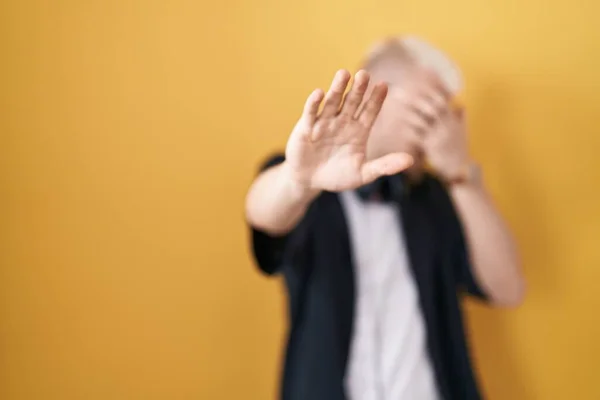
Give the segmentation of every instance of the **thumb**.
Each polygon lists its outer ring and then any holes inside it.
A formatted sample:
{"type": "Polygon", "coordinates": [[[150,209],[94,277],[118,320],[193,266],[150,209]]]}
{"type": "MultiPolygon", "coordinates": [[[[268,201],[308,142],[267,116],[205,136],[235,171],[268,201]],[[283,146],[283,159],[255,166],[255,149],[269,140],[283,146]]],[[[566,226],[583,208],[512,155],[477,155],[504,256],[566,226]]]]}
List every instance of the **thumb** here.
{"type": "Polygon", "coordinates": [[[372,182],[378,178],[385,175],[393,175],[402,171],[410,167],[414,162],[412,157],[406,153],[392,153],[376,159],[369,161],[363,164],[361,168],[361,173],[363,184],[367,184],[372,182]]]}

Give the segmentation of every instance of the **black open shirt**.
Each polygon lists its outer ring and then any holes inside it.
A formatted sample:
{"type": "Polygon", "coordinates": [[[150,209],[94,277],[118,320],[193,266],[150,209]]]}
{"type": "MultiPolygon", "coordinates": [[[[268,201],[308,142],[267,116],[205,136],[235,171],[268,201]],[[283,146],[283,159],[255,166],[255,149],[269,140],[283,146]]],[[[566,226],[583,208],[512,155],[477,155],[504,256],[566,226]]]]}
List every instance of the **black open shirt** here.
{"type": "MultiPolygon", "coordinates": [[[[346,219],[338,194],[324,192],[313,202],[302,221],[286,236],[274,237],[252,228],[253,252],[258,265],[265,274],[282,274],[288,291],[290,324],[281,389],[281,400],[346,400],[344,380],[353,329],[355,298],[355,274],[346,219]]],[[[428,175],[418,184],[405,191],[397,200],[400,210],[412,272],[418,288],[420,304],[426,327],[428,349],[440,394],[444,400],[480,400],[481,396],[470,361],[460,302],[460,293],[467,293],[482,299],[486,298],[476,281],[469,261],[466,243],[456,211],[444,186],[434,176],[428,175]]],[[[277,154],[263,165],[262,170],[281,163],[285,157],[277,154]]]]}

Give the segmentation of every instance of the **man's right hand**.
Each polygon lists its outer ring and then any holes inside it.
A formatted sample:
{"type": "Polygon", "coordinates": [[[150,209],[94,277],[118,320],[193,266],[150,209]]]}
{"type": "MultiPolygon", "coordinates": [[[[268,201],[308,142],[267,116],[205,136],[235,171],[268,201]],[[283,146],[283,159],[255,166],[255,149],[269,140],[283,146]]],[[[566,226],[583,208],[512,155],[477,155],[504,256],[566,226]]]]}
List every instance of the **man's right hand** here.
{"type": "Polygon", "coordinates": [[[370,78],[367,72],[361,70],[356,74],[351,89],[344,98],[344,92],[350,80],[350,73],[341,69],[336,74],[329,90],[325,97],[322,90],[317,89],[307,99],[302,116],[297,123],[287,143],[285,167],[287,179],[298,188],[311,192],[323,190],[337,192],[356,188],[373,181],[382,175],[393,175],[409,167],[412,163],[411,155],[403,153],[393,153],[374,160],[366,160],[367,141],[372,127],[380,111],[387,94],[387,84],[381,83],[375,85],[368,100],[363,103],[363,99],[367,90],[370,78]],[[324,97],[323,111],[317,112],[324,97]]]}

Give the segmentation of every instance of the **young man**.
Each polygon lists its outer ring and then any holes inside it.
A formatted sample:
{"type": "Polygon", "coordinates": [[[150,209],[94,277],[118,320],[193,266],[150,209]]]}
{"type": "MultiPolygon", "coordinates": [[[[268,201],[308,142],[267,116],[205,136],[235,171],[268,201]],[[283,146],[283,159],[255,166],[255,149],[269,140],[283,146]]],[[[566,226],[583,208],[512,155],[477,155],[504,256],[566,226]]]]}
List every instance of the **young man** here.
{"type": "Polygon", "coordinates": [[[289,296],[290,329],[284,368],[281,398],[285,400],[473,400],[481,398],[469,358],[460,303],[461,293],[467,293],[495,305],[516,306],[524,299],[524,285],[514,241],[492,202],[467,149],[464,111],[451,106],[452,94],[439,75],[414,66],[401,40],[385,44],[355,76],[348,94],[343,96],[351,77],[347,71],[338,71],[327,94],[317,89],[309,96],[303,112],[288,141],[285,155],[276,156],[267,161],[246,197],[246,217],[252,228],[253,248],[258,265],[265,274],[283,274],[289,296]]]}

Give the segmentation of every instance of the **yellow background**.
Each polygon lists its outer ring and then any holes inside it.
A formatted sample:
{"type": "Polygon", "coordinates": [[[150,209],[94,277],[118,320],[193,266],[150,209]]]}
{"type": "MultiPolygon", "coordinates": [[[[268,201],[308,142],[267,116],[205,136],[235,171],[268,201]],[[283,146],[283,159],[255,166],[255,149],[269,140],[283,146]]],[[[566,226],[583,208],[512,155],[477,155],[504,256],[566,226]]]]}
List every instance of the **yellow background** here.
{"type": "Polygon", "coordinates": [[[259,160],[269,151],[282,147],[306,97],[315,86],[325,87],[337,67],[354,68],[370,42],[388,33],[408,32],[420,35],[447,50],[463,67],[468,83],[464,97],[468,110],[473,152],[486,168],[486,179],[521,244],[530,291],[525,305],[517,311],[500,311],[469,305],[475,359],[489,399],[600,399],[599,365],[600,351],[600,217],[598,209],[600,162],[593,159],[600,147],[600,48],[599,3],[585,0],[484,1],[409,0],[405,1],[311,0],[300,2],[267,0],[216,2],[189,1],[3,0],[0,9],[0,400],[271,399],[276,392],[285,310],[280,285],[257,274],[249,259],[243,215],[243,198],[259,160]]]}

